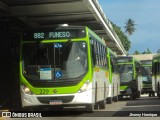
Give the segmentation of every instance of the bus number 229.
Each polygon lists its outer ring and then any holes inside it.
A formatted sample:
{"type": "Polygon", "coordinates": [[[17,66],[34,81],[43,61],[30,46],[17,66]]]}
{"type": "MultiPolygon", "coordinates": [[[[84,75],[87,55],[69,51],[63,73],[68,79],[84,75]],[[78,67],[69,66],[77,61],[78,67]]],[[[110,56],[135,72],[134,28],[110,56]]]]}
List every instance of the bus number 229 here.
{"type": "Polygon", "coordinates": [[[47,89],[40,89],[40,94],[48,94],[49,92],[49,90],[47,89]]]}

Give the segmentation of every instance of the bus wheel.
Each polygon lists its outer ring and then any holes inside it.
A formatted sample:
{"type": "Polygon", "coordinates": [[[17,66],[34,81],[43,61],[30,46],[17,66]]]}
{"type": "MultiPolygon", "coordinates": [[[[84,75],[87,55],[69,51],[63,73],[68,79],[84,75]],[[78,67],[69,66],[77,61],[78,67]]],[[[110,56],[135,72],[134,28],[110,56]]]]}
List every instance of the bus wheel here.
{"type": "Polygon", "coordinates": [[[106,99],[105,100],[106,92],[106,86],[104,82],[104,99],[103,100],[99,102],[99,108],[101,109],[105,109],[106,99]]]}
{"type": "Polygon", "coordinates": [[[95,102],[94,109],[97,110],[98,110],[98,106],[97,97],[97,87],[98,89],[97,84],[96,82],[95,91],[95,102]]]}
{"type": "Polygon", "coordinates": [[[159,98],[160,100],[160,84],[158,82],[158,90],[157,95],[159,98]]]}
{"type": "Polygon", "coordinates": [[[93,112],[94,110],[94,104],[88,104],[90,105],[86,105],[86,107],[85,111],[89,112],[93,112]]]}
{"type": "Polygon", "coordinates": [[[141,96],[140,92],[139,90],[137,94],[138,98],[142,97],[141,96]]]}
{"type": "Polygon", "coordinates": [[[130,99],[133,100],[137,99],[136,98],[136,96],[137,95],[134,94],[130,95],[130,99]]]}
{"type": "Polygon", "coordinates": [[[118,96],[118,100],[122,100],[123,96],[119,95],[118,96]]]}
{"type": "Polygon", "coordinates": [[[94,108],[96,110],[98,110],[98,103],[95,103],[94,108]]]}
{"type": "Polygon", "coordinates": [[[114,96],[113,98],[114,102],[118,102],[118,96],[114,96]]]}
{"type": "Polygon", "coordinates": [[[106,104],[105,100],[103,100],[99,102],[99,108],[101,109],[105,109],[105,104],[106,104]]]}
{"type": "Polygon", "coordinates": [[[112,104],[112,97],[108,97],[107,99],[107,103],[110,104],[112,104]]]}

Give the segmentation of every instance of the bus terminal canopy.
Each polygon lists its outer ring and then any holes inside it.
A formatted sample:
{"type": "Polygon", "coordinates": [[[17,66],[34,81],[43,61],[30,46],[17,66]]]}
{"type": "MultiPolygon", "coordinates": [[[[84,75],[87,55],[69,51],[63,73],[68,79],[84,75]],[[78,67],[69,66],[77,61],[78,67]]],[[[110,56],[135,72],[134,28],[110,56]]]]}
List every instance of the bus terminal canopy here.
{"type": "Polygon", "coordinates": [[[100,36],[102,38],[106,41],[107,46],[117,53],[119,55],[125,55],[127,54],[124,48],[112,27],[112,26],[102,10],[97,0],[0,0],[0,15],[3,19],[3,17],[8,18],[15,18],[20,21],[25,25],[26,25],[31,28],[44,28],[55,27],[60,26],[64,24],[80,26],[87,26],[100,36]]]}

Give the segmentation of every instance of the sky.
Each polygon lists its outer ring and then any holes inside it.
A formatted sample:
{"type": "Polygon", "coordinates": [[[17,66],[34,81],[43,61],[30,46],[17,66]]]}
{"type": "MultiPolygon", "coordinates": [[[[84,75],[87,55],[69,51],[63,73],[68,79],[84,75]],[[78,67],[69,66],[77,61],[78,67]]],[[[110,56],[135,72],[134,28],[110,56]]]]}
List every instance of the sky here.
{"type": "Polygon", "coordinates": [[[135,25],[136,30],[130,37],[129,35],[129,39],[131,42],[131,47],[129,51],[129,54],[132,54],[137,50],[141,53],[147,50],[148,47],[152,53],[156,53],[160,47],[160,0],[99,0],[99,4],[101,5],[103,11],[108,19],[121,28],[122,31],[125,32],[124,28],[125,24],[126,21],[130,18],[135,21],[136,27],[135,25]]]}

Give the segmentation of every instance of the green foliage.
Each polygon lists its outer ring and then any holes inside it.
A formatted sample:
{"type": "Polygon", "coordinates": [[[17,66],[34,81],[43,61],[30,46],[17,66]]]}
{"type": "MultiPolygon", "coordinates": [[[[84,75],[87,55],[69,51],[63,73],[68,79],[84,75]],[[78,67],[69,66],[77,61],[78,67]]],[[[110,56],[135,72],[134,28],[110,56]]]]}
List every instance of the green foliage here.
{"type": "Polygon", "coordinates": [[[114,30],[120,39],[122,44],[123,45],[125,50],[128,51],[129,51],[130,47],[131,47],[131,43],[128,38],[125,34],[126,33],[122,32],[121,28],[111,22],[112,25],[114,30]]]}
{"type": "Polygon", "coordinates": [[[159,53],[160,55],[160,49],[158,49],[157,53],[159,53]]]}
{"type": "Polygon", "coordinates": [[[127,35],[132,35],[133,33],[133,31],[134,33],[136,29],[135,28],[135,24],[136,26],[134,19],[133,21],[130,17],[125,24],[124,29],[125,27],[125,32],[129,34],[127,35]]]}
{"type": "Polygon", "coordinates": [[[152,54],[152,53],[148,47],[147,50],[142,53],[143,54],[152,54]]]}
{"type": "Polygon", "coordinates": [[[137,49],[133,54],[134,55],[136,55],[141,54],[137,49]]]}
{"type": "Polygon", "coordinates": [[[133,53],[133,55],[144,54],[152,54],[152,53],[148,47],[147,50],[141,53],[137,50],[133,53]]]}

